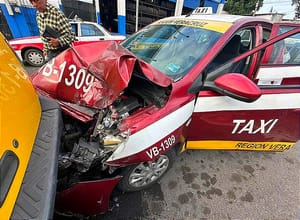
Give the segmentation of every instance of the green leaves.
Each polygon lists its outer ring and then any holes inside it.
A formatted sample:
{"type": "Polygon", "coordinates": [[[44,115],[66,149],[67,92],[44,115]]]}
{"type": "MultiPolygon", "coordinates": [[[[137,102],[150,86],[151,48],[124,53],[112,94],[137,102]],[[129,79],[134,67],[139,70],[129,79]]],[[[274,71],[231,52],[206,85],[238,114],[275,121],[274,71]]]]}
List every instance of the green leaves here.
{"type": "Polygon", "coordinates": [[[225,2],[224,9],[224,10],[228,12],[229,14],[244,15],[251,15],[253,14],[256,9],[257,11],[259,7],[263,5],[262,4],[263,0],[228,0],[226,4],[225,2]]]}

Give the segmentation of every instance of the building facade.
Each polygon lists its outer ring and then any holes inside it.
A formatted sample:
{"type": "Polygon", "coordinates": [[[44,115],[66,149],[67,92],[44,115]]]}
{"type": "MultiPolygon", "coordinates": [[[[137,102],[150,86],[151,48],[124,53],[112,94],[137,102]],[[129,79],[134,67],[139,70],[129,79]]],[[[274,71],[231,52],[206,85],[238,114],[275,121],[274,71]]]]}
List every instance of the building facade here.
{"type": "MultiPolygon", "coordinates": [[[[182,14],[186,14],[195,8],[195,7],[202,6],[212,7],[215,13],[219,4],[224,2],[224,0],[48,0],[49,3],[61,9],[68,18],[72,19],[76,15],[83,20],[101,23],[104,27],[113,32],[118,32],[125,35],[130,34],[152,22],[161,18],[175,15],[174,14],[176,5],[178,1],[183,1],[182,14]],[[137,6],[138,4],[138,13],[136,13],[137,6]]],[[[28,0],[0,0],[0,31],[5,35],[7,39],[38,35],[38,30],[35,17],[36,11],[32,6],[28,0]]]]}

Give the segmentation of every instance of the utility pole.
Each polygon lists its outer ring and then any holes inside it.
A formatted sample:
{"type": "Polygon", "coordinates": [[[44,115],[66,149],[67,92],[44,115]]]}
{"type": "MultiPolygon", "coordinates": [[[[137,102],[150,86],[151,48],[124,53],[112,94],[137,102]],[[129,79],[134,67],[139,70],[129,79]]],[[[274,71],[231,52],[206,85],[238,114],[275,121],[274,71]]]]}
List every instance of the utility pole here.
{"type": "Polygon", "coordinates": [[[123,35],[126,36],[126,1],[124,0],[117,0],[118,16],[118,32],[123,35]]]}
{"type": "Polygon", "coordinates": [[[176,3],[175,11],[174,15],[176,16],[180,16],[182,13],[183,6],[184,2],[184,0],[177,0],[176,3]]]}
{"type": "Polygon", "coordinates": [[[259,8],[259,0],[257,0],[255,7],[255,8],[252,12],[252,14],[254,17],[259,8]]]}
{"type": "Polygon", "coordinates": [[[139,0],[136,0],[136,18],[135,31],[137,32],[138,31],[138,27],[139,13],[139,0]]]}
{"type": "Polygon", "coordinates": [[[96,20],[98,24],[101,24],[100,7],[100,0],[95,0],[95,7],[96,11],[95,9],[96,13],[96,20]]]}
{"type": "Polygon", "coordinates": [[[216,14],[221,14],[222,13],[225,1],[226,0],[221,0],[219,4],[218,5],[217,11],[216,14]]]}

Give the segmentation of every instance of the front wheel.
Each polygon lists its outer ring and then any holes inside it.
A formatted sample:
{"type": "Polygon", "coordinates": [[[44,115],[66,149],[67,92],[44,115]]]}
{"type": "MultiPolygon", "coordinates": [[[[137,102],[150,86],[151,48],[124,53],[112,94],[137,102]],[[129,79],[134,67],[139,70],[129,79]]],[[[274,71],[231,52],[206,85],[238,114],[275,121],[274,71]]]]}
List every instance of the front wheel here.
{"type": "Polygon", "coordinates": [[[149,187],[158,181],[172,166],[175,155],[176,156],[174,151],[175,150],[171,149],[158,157],[156,160],[152,161],[144,162],[127,167],[123,169],[121,174],[123,177],[119,183],[118,186],[119,189],[124,192],[130,192],[137,191],[145,189],[149,187]]]}

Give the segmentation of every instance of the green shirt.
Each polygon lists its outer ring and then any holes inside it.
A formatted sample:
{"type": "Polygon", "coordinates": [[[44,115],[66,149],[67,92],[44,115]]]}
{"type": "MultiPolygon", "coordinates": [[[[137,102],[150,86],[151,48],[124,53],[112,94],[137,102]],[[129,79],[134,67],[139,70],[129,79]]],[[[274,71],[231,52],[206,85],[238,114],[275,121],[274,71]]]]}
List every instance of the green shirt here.
{"type": "Polygon", "coordinates": [[[75,36],[73,32],[72,33],[72,28],[68,20],[65,16],[62,11],[52,5],[51,5],[47,3],[46,6],[46,10],[42,13],[37,11],[37,15],[36,17],[39,30],[41,38],[43,42],[43,52],[49,53],[49,50],[55,50],[60,48],[61,47],[65,47],[71,44],[75,41],[75,36]],[[56,47],[52,46],[48,40],[44,37],[42,36],[45,30],[46,26],[47,25],[53,29],[57,30],[60,34],[60,38],[57,38],[60,44],[60,47],[56,47]]]}

